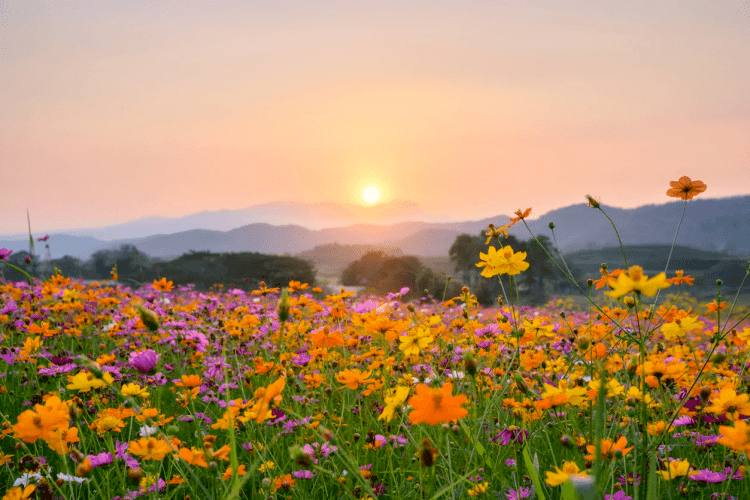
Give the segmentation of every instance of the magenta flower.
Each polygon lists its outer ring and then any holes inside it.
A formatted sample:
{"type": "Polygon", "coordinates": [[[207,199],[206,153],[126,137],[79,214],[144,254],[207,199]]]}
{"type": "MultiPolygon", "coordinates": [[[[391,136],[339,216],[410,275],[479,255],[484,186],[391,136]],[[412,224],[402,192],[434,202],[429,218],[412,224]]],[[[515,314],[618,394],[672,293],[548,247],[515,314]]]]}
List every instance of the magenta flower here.
{"type": "Polygon", "coordinates": [[[156,354],[151,348],[144,351],[130,353],[129,364],[141,373],[149,373],[154,369],[161,354],[156,354]]]}
{"type": "Polygon", "coordinates": [[[518,490],[510,489],[508,493],[505,495],[508,500],[518,500],[530,497],[531,493],[530,488],[526,487],[520,487],[518,490]]]}
{"type": "Polygon", "coordinates": [[[0,260],[4,261],[9,259],[9,256],[14,252],[11,250],[9,250],[5,248],[1,248],[0,251],[0,260]]]}
{"type": "Polygon", "coordinates": [[[50,237],[49,234],[48,234],[43,237],[37,238],[37,241],[47,241],[49,238],[50,237]]]}

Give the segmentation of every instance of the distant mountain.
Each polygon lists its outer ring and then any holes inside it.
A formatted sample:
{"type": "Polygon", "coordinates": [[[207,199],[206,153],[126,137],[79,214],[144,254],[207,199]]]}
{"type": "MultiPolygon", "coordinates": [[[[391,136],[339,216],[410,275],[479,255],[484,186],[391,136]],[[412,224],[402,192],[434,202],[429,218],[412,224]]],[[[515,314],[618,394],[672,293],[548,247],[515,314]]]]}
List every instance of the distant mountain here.
{"type": "MultiPolygon", "coordinates": [[[[478,234],[491,222],[500,225],[508,222],[508,216],[498,216],[477,221],[451,222],[401,222],[390,224],[360,224],[320,229],[311,229],[298,225],[275,225],[268,223],[245,224],[229,230],[195,228],[174,233],[106,241],[102,238],[53,233],[49,241],[53,258],[66,254],[86,258],[96,251],[131,244],[152,257],[171,258],[190,251],[233,252],[248,251],[276,254],[298,254],[322,245],[337,243],[343,245],[374,245],[400,248],[406,254],[429,256],[446,255],[456,236],[461,233],[478,234]]],[[[689,202],[676,244],[705,250],[718,251],[731,256],[750,255],[750,195],[720,199],[697,199],[689,202]]],[[[586,205],[574,205],[549,212],[526,222],[534,234],[553,236],[548,225],[554,221],[557,244],[564,252],[617,246],[618,240],[614,230],[603,213],[586,205]]],[[[682,201],[660,205],[650,205],[632,209],[603,207],[615,223],[624,243],[634,245],[671,244],[683,207],[682,201]]],[[[27,235],[0,241],[0,247],[21,250],[28,248],[27,235]]],[[[521,221],[511,229],[510,233],[524,240],[531,236],[521,221]]],[[[43,255],[43,245],[38,245],[37,253],[43,255]]],[[[106,228],[96,231],[105,232],[114,230],[106,228]]]]}
{"type": "Polygon", "coordinates": [[[107,241],[137,238],[188,231],[196,229],[227,231],[250,224],[261,223],[279,226],[290,225],[297,225],[312,229],[321,229],[327,227],[347,226],[365,221],[386,224],[426,218],[417,204],[406,200],[392,200],[394,201],[368,206],[330,202],[317,203],[277,202],[255,205],[244,209],[211,211],[205,211],[181,217],[148,217],[120,224],[99,228],[64,231],[65,233],[81,237],[89,237],[107,241]]]}
{"type": "Polygon", "coordinates": [[[369,252],[376,251],[380,251],[390,256],[399,257],[404,255],[403,251],[399,248],[393,247],[385,247],[374,245],[343,245],[336,243],[318,246],[310,250],[301,253],[296,256],[307,260],[318,266],[338,266],[343,267],[350,263],[359,259],[369,252]]]}

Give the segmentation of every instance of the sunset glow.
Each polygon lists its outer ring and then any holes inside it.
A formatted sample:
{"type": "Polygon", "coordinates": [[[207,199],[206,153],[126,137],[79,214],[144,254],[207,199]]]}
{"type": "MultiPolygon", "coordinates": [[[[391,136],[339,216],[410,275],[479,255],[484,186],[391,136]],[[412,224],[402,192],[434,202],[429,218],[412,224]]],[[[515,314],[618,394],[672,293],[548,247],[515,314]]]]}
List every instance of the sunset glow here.
{"type": "Polygon", "coordinates": [[[625,208],[663,202],[661,189],[642,190],[644,183],[695,175],[711,186],[709,198],[744,195],[750,185],[750,103],[746,89],[750,76],[750,16],[739,7],[744,0],[664,2],[445,1],[324,2],[181,2],[177,1],[39,2],[0,0],[0,110],[0,128],[3,132],[0,234],[22,234],[27,230],[26,207],[30,209],[33,230],[48,231],[107,226],[150,216],[179,217],[206,211],[235,210],[277,202],[315,204],[339,202],[361,206],[407,201],[422,218],[483,219],[533,204],[537,214],[584,201],[585,192],[601,194],[604,204],[625,208]]]}
{"type": "Polygon", "coordinates": [[[380,190],[374,186],[369,186],[363,190],[362,197],[367,204],[373,204],[380,200],[381,196],[380,190]]]}

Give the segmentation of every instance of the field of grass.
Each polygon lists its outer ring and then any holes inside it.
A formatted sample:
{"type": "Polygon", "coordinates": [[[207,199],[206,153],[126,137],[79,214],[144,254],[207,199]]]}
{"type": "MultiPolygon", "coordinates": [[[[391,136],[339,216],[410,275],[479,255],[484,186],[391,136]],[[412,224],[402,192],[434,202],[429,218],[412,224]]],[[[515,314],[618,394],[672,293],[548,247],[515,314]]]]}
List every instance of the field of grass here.
{"type": "Polygon", "coordinates": [[[478,257],[484,277],[501,280],[505,302],[496,308],[480,308],[470,290],[447,302],[404,302],[397,291],[381,297],[331,292],[293,281],[281,290],[260,284],[253,292],[222,288],[206,293],[162,279],[134,290],[114,281],[85,283],[56,274],[49,281],[0,282],[0,417],[0,483],[8,485],[3,500],[30,498],[288,499],[343,499],[462,498],[568,500],[740,499],[750,492],[748,362],[750,339],[748,295],[716,295],[711,301],[691,298],[688,275],[647,275],[637,264],[622,270],[607,269],[577,297],[559,297],[541,308],[517,303],[516,277],[528,267],[523,253],[506,246],[478,257]]]}

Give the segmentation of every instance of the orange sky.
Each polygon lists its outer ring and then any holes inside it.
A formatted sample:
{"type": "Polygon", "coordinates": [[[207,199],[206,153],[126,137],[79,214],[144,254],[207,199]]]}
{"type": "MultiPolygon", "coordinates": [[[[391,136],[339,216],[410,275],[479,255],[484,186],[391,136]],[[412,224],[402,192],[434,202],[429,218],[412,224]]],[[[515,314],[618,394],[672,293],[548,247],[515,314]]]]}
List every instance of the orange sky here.
{"type": "Polygon", "coordinates": [[[23,233],[27,206],[38,230],[102,226],[151,215],[177,216],[205,210],[234,209],[277,200],[361,202],[359,194],[365,183],[379,184],[389,197],[416,201],[426,214],[461,219],[486,217],[532,206],[536,214],[584,200],[586,192],[620,208],[667,201],[668,182],[686,174],[709,185],[705,198],[750,194],[750,1],[685,0],[680,2],[552,0],[246,2],[161,0],[90,1],[0,0],[0,233],[23,233]]]}

